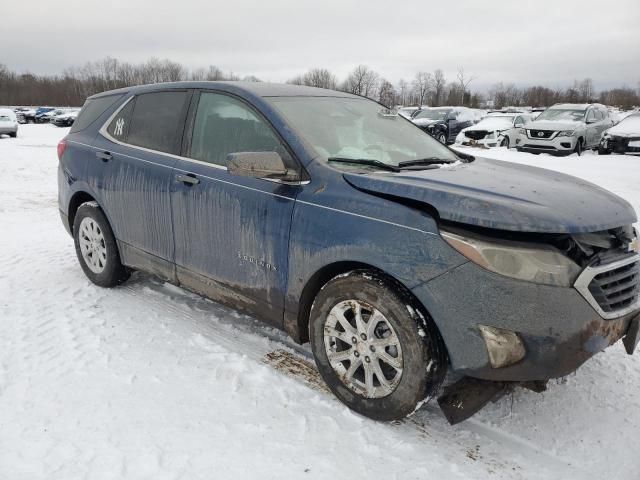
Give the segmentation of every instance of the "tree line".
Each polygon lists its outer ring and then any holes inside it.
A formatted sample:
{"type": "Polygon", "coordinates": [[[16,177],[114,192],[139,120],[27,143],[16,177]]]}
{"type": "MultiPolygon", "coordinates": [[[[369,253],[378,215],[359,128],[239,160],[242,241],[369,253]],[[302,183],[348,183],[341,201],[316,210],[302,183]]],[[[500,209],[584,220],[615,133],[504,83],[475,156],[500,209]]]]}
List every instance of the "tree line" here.
{"type": "MultiPolygon", "coordinates": [[[[592,79],[577,80],[568,88],[551,88],[544,86],[519,87],[512,83],[494,85],[487,93],[471,92],[470,88],[476,77],[467,73],[463,67],[458,68],[454,79],[449,82],[441,68],[433,71],[419,71],[409,80],[401,79],[394,84],[379,73],[365,65],[358,65],[342,80],[325,68],[315,68],[289,79],[287,83],[339,90],[371,98],[389,106],[400,105],[428,105],[433,106],[452,105],[500,108],[511,106],[545,107],[560,102],[590,102],[595,101],[627,109],[640,105],[640,91],[625,87],[596,92],[592,79]]],[[[66,68],[60,75],[36,75],[29,73],[16,73],[0,63],[0,105],[45,105],[80,106],[88,96],[107,90],[143,84],[190,80],[236,80],[261,81],[253,75],[241,77],[231,72],[225,72],[215,65],[191,70],[179,63],[166,59],[151,58],[145,62],[135,64],[108,57],[99,61],[89,62],[82,66],[66,68]]]]}

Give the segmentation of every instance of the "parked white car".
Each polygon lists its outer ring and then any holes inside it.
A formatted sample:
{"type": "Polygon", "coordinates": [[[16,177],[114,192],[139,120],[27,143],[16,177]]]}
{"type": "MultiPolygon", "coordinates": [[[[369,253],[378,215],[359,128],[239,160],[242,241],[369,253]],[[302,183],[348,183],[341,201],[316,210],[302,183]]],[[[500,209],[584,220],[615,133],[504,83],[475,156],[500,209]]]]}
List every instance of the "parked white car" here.
{"type": "Polygon", "coordinates": [[[526,113],[491,113],[475,125],[463,129],[456,138],[455,144],[462,145],[492,147],[501,146],[509,148],[515,146],[519,131],[526,123],[532,120],[531,115],[526,113]]]}
{"type": "Polygon", "coordinates": [[[614,124],[606,107],[599,104],[556,104],[546,110],[533,121],[526,124],[524,128],[520,130],[516,143],[516,148],[520,151],[535,153],[549,153],[559,155],[567,155],[575,152],[579,155],[586,149],[593,149],[598,147],[602,133],[614,124]]]}
{"type": "Polygon", "coordinates": [[[18,123],[14,110],[4,108],[0,110],[0,134],[8,134],[9,136],[14,138],[17,137],[18,129],[18,123]]]}

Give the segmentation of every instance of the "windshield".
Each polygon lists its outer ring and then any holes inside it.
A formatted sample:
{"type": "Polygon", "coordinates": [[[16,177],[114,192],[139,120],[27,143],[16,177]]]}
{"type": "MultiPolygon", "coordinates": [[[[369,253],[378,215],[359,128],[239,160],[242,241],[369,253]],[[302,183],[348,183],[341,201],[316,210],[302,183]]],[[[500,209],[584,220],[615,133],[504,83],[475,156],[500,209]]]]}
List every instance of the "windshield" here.
{"type": "Polygon", "coordinates": [[[582,121],[584,118],[586,110],[581,110],[557,109],[551,108],[546,110],[535,119],[538,120],[548,120],[571,121],[582,121]]]}
{"type": "Polygon", "coordinates": [[[485,118],[476,124],[473,128],[479,130],[485,129],[490,130],[508,129],[512,127],[513,117],[503,116],[493,116],[485,118]]]}
{"type": "Polygon", "coordinates": [[[454,153],[401,116],[386,114],[382,106],[372,101],[358,98],[318,97],[272,97],[271,101],[314,149],[321,158],[325,160],[338,157],[344,159],[373,160],[396,166],[401,162],[430,158],[437,158],[452,162],[459,159],[454,153]]]}
{"type": "Polygon", "coordinates": [[[414,119],[419,119],[424,118],[422,119],[440,120],[444,120],[447,115],[451,110],[442,110],[428,109],[424,109],[415,115],[414,119]]]}

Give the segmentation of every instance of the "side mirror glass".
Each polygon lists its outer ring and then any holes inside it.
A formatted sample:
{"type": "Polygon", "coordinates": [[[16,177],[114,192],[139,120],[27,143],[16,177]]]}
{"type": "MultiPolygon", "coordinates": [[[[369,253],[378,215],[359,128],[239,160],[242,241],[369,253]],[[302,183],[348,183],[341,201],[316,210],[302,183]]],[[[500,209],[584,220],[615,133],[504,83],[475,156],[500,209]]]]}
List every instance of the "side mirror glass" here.
{"type": "Polygon", "coordinates": [[[281,178],[290,176],[290,172],[286,167],[280,155],[276,152],[271,151],[269,152],[238,152],[228,154],[226,158],[227,162],[227,169],[230,174],[238,176],[258,178],[281,178]]]}
{"type": "Polygon", "coordinates": [[[517,128],[521,128],[525,125],[523,124],[525,123],[519,122],[515,124],[514,127],[517,128]]]}

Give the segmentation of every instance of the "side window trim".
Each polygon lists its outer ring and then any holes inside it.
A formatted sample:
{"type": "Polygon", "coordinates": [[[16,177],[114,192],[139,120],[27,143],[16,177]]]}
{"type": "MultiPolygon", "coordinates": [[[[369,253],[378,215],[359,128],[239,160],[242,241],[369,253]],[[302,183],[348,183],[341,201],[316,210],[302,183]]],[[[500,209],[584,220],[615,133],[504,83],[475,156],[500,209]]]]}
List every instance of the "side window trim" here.
{"type": "Polygon", "coordinates": [[[159,90],[147,93],[166,92],[171,91],[186,92],[188,97],[186,102],[186,106],[181,113],[180,122],[182,125],[182,132],[177,132],[176,139],[176,145],[174,145],[175,152],[165,152],[135,145],[128,143],[129,126],[131,122],[127,125],[127,129],[124,140],[116,139],[110,135],[107,129],[113,120],[130,102],[134,102],[134,110],[136,98],[140,95],[133,95],[120,105],[112,114],[102,126],[99,131],[100,135],[112,142],[127,147],[149,152],[177,158],[182,158],[180,155],[183,138],[185,131],[185,123],[190,107],[194,90],[192,89],[167,89],[165,90],[159,90]]]}

